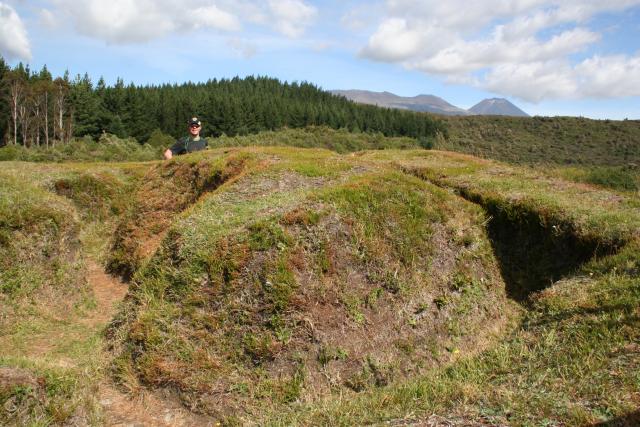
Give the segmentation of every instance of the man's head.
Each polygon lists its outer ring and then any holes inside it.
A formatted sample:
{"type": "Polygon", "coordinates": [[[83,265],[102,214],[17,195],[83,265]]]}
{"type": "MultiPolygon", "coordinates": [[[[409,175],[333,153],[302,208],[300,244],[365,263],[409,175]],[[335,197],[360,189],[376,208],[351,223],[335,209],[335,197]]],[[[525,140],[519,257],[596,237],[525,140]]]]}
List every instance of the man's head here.
{"type": "Polygon", "coordinates": [[[189,125],[188,123],[189,129],[189,133],[194,137],[199,136],[199,134],[201,130],[201,121],[196,117],[194,117],[189,120],[189,125]]]}

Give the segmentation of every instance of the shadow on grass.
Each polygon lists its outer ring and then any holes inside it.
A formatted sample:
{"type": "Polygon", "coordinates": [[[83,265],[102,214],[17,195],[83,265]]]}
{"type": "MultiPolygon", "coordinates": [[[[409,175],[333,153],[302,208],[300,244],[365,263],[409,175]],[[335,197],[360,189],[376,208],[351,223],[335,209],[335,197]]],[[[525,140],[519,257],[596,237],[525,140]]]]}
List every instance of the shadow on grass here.
{"type": "Polygon", "coordinates": [[[594,424],[590,427],[635,427],[640,426],[640,410],[639,410],[623,416],[615,418],[611,420],[599,423],[594,424]]]}
{"type": "Polygon", "coordinates": [[[526,302],[532,293],[544,289],[560,279],[573,273],[583,264],[596,256],[608,255],[614,252],[616,248],[601,246],[597,240],[580,239],[567,223],[548,227],[541,224],[551,221],[543,221],[539,213],[520,206],[509,206],[507,210],[499,204],[485,201],[482,205],[491,218],[488,224],[487,229],[493,248],[499,263],[502,275],[507,287],[507,293],[510,298],[522,303],[526,302]]]}

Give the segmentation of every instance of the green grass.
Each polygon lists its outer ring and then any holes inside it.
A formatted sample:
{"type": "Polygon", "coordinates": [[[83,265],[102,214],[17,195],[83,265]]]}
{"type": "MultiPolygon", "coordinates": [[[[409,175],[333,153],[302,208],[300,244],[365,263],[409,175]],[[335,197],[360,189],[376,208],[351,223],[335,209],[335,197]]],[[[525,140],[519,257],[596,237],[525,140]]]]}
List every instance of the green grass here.
{"type": "Polygon", "coordinates": [[[631,166],[621,167],[597,166],[593,167],[575,167],[553,168],[548,172],[572,181],[585,183],[620,191],[637,192],[640,188],[640,169],[631,166]]]}
{"type": "Polygon", "coordinates": [[[458,422],[517,425],[587,425],[605,421],[631,421],[638,410],[640,387],[640,199],[617,173],[618,167],[604,168],[597,187],[583,182],[597,180],[587,168],[540,170],[438,151],[378,150],[343,156],[331,151],[268,146],[220,148],[159,164],[40,164],[9,162],[0,174],[0,250],[4,261],[0,306],[7,315],[0,339],[4,351],[0,366],[25,369],[44,386],[22,385],[0,392],[1,400],[25,408],[22,419],[4,413],[3,423],[45,425],[62,424],[81,414],[85,423],[100,424],[100,409],[94,399],[96,380],[108,373],[129,390],[166,387],[219,421],[271,425],[357,425],[371,423],[425,422],[434,414],[458,422]],[[140,246],[158,240],[133,266],[130,294],[105,336],[80,321],[90,316],[96,305],[83,283],[84,260],[113,257],[113,234],[137,239],[140,246]],[[116,354],[102,352],[106,338],[116,354]]]}

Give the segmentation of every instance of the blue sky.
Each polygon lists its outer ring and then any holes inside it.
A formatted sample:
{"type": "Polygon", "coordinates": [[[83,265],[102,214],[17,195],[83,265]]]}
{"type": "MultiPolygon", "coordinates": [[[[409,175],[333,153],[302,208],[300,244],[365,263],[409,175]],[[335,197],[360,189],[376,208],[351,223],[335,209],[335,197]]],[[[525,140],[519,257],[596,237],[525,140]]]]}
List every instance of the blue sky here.
{"type": "Polygon", "coordinates": [[[0,1],[0,53],[11,65],[23,60],[38,70],[45,64],[56,76],[68,69],[72,75],[87,72],[95,81],[102,75],[109,84],[118,77],[137,84],[194,81],[248,75],[265,75],[289,81],[309,81],[325,89],[361,89],[392,92],[405,96],[435,94],[464,109],[488,97],[505,97],[532,115],[567,115],[597,118],[640,119],[640,0],[611,0],[600,2],[577,0],[488,0],[473,2],[458,0],[382,0],[378,1],[244,0],[10,0],[0,1]]]}

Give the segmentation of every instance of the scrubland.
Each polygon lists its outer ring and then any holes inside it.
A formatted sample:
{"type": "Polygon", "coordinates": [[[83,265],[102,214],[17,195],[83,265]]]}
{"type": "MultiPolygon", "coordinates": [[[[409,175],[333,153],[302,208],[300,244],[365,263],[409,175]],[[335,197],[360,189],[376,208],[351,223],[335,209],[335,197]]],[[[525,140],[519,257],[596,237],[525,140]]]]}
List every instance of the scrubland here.
{"type": "Polygon", "coordinates": [[[114,163],[48,163],[4,162],[0,177],[0,421],[10,425],[109,424],[123,415],[103,397],[106,388],[133,400],[153,397],[155,411],[177,404],[203,425],[357,425],[366,424],[415,425],[636,425],[640,403],[640,203],[637,192],[572,181],[552,171],[435,150],[371,150],[342,154],[324,149],[280,147],[274,144],[222,147],[164,162],[114,163]],[[122,297],[104,298],[100,283],[122,297]]]}

